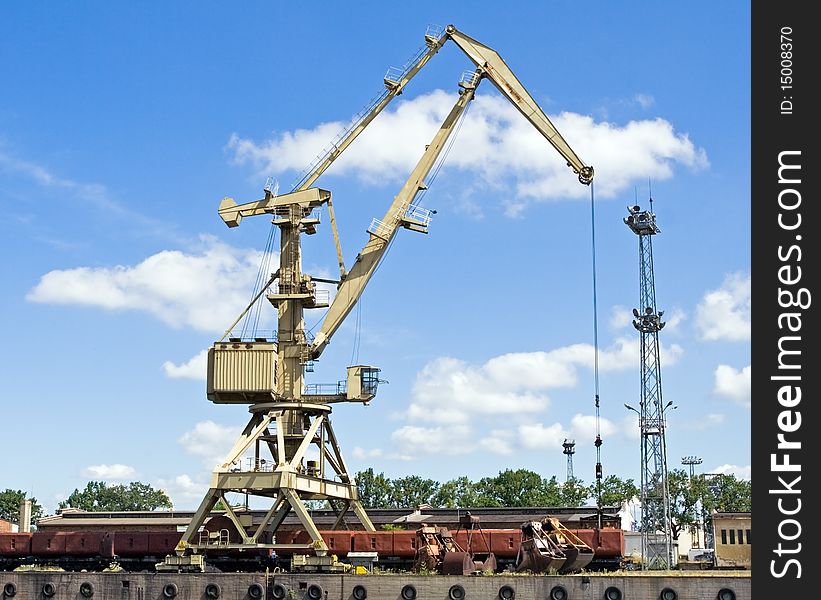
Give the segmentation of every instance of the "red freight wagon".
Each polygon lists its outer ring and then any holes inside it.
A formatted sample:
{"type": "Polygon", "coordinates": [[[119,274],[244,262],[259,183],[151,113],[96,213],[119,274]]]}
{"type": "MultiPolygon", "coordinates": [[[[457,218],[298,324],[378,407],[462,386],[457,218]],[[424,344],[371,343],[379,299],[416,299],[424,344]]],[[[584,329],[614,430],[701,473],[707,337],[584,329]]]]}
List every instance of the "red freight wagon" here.
{"type": "Polygon", "coordinates": [[[0,536],[0,557],[15,557],[26,556],[31,553],[31,533],[2,533],[0,536]]]}
{"type": "Polygon", "coordinates": [[[70,532],[65,534],[65,548],[66,554],[76,557],[93,557],[100,556],[109,558],[113,556],[113,541],[112,534],[104,532],[84,531],[86,532],[70,532]]]}
{"type": "Polygon", "coordinates": [[[406,559],[414,559],[418,549],[416,531],[395,531],[393,534],[393,547],[394,555],[406,559]]]}
{"type": "Polygon", "coordinates": [[[66,532],[55,532],[37,531],[32,534],[32,554],[37,556],[52,557],[65,555],[66,551],[66,532]]]}
{"type": "Polygon", "coordinates": [[[482,532],[476,530],[472,532],[460,530],[454,533],[454,540],[464,551],[468,551],[468,538],[470,538],[470,550],[475,554],[489,553],[490,537],[490,533],[486,530],[482,532]]]}
{"type": "Polygon", "coordinates": [[[491,550],[497,558],[516,558],[521,540],[521,529],[494,529],[486,531],[490,536],[490,540],[491,550]]]}
{"type": "Polygon", "coordinates": [[[149,553],[149,537],[147,532],[131,532],[121,531],[113,533],[114,552],[117,556],[126,557],[140,557],[149,553]]]}
{"type": "Polygon", "coordinates": [[[352,536],[350,531],[328,531],[326,532],[322,532],[322,536],[328,547],[330,553],[341,557],[345,556],[351,551],[352,541],[352,536]]]}
{"type": "Polygon", "coordinates": [[[174,554],[176,547],[182,536],[182,533],[160,532],[147,532],[148,540],[148,550],[150,555],[165,557],[163,556],[174,554]]]}
{"type": "Polygon", "coordinates": [[[393,539],[392,532],[378,532],[356,531],[352,535],[351,551],[362,552],[368,552],[375,551],[379,553],[379,556],[393,556],[393,539]]]}

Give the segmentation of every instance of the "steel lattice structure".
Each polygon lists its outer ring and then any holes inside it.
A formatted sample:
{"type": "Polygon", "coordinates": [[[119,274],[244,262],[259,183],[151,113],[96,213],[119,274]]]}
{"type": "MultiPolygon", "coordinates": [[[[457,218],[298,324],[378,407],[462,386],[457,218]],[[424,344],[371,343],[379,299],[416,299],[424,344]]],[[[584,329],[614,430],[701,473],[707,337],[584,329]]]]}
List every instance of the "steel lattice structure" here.
{"type": "Polygon", "coordinates": [[[670,498],[668,478],[665,411],[673,402],[663,405],[660,363],[659,331],[666,325],[661,319],[664,311],[657,311],[652,248],[652,236],[660,233],[650,202],[651,210],[642,211],[639,206],[628,207],[630,215],[623,220],[638,237],[639,245],[639,309],[633,309],[633,324],[640,336],[641,388],[639,419],[641,438],[641,498],[642,515],[640,523],[642,538],[642,570],[670,569],[673,565],[670,498]]]}
{"type": "Polygon", "coordinates": [[[567,462],[566,481],[570,481],[574,479],[573,464],[573,460],[572,458],[575,451],[575,440],[571,440],[565,439],[563,443],[563,454],[567,455],[567,462]]]}

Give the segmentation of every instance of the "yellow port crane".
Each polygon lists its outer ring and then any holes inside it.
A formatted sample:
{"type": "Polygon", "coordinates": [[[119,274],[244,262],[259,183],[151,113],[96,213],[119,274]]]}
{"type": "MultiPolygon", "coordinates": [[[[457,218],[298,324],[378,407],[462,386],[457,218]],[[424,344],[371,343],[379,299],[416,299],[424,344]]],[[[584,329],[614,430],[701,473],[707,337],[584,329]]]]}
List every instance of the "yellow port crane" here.
{"type": "Polygon", "coordinates": [[[376,395],[380,369],[367,365],[349,365],[346,379],[333,388],[307,393],[304,379],[305,365],[318,359],[360,297],[400,227],[426,234],[432,213],[416,204],[417,195],[428,186],[424,183],[482,80],[489,79],[565,159],[582,184],[590,185],[594,171],[578,157],[497,52],[449,25],[442,31],[427,31],[424,48],[403,69],[389,70],[384,79],[385,90],[338,139],[327,152],[316,159],[290,193],[279,195],[268,185],[261,200],[241,204],[224,197],[218,208],[219,215],[229,227],[237,227],[245,216],[268,215],[280,230],[280,266],[251,302],[252,306],[264,292],[278,313],[276,339],[255,338],[247,340],[227,337],[239,318],[208,351],[207,398],[217,404],[247,404],[252,417],[223,462],[215,468],[209,489],[182,537],[176,555],[167,559],[169,569],[203,564],[201,555],[226,549],[290,549],[328,558],[328,548],[304,503],[311,500],[327,500],[339,515],[332,529],[338,529],[351,508],[366,530],[375,530],[358,498],[356,483],[345,462],[330,421],[331,405],[340,402],[368,402],[376,395]],[[381,220],[374,219],[368,230],[368,239],[349,271],[345,268],[329,190],[311,186],[448,40],[452,40],[477,67],[459,80],[459,97],[381,220]],[[340,280],[333,300],[321,296],[314,279],[302,272],[301,233],[314,234],[319,223],[314,209],[328,206],[340,270],[340,280]],[[232,508],[224,495],[233,492],[269,499],[272,505],[260,522],[251,523],[250,515],[232,508]],[[312,539],[309,544],[286,544],[276,539],[276,530],[292,510],[312,539]],[[219,501],[237,530],[227,537],[207,531],[206,520],[219,501]],[[304,309],[329,308],[314,338],[305,330],[304,309]],[[246,467],[242,460],[248,451],[254,453],[246,467]],[[313,446],[316,459],[306,458],[313,446]]]}

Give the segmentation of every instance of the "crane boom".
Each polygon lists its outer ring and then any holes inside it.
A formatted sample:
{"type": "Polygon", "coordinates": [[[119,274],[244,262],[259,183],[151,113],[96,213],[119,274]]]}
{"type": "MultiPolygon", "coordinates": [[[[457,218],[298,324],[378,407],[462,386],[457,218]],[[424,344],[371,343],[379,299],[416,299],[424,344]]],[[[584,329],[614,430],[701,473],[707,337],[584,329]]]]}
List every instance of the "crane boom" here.
{"type": "Polygon", "coordinates": [[[419,191],[426,189],[424,179],[429,173],[468,104],[472,100],[480,78],[478,74],[466,82],[459,82],[463,89],[458,99],[404,185],[385,214],[381,221],[375,221],[369,229],[370,238],[358,256],[355,263],[341,283],[311,347],[311,358],[316,359],[321,354],[333,335],[359,299],[399,227],[403,226],[413,230],[425,232],[427,221],[424,217],[420,220],[407,213],[419,191]]]}
{"type": "Polygon", "coordinates": [[[386,89],[365,111],[364,115],[341,134],[339,142],[332,144],[332,147],[317,159],[298,183],[294,187],[294,191],[306,189],[312,185],[385,107],[392,99],[401,94],[406,85],[438,51],[447,40],[447,36],[436,36],[429,33],[425,35],[426,49],[419,52],[410,62],[406,68],[395,73],[389,70],[384,79],[386,89]]]}
{"type": "Polygon", "coordinates": [[[452,24],[446,28],[445,37],[452,39],[457,45],[484,73],[494,84],[554,147],[566,159],[567,163],[578,176],[581,183],[590,184],[593,177],[593,168],[586,165],[570,147],[539,106],[496,51],[457,30],[452,24]]]}

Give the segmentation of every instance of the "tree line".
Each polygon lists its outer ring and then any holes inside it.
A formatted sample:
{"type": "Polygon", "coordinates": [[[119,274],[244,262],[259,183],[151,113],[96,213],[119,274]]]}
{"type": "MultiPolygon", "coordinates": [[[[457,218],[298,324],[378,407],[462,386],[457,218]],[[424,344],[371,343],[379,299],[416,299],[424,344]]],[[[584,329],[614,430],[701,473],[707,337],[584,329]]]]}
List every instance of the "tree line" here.
{"type": "Polygon", "coordinates": [[[580,479],[574,477],[560,484],[555,475],[549,479],[527,469],[505,470],[492,477],[485,477],[475,482],[464,476],[441,483],[415,475],[392,479],[370,468],[355,474],[359,499],[366,508],[398,508],[415,507],[425,504],[435,507],[449,508],[464,507],[515,507],[582,506],[588,504],[600,504],[607,507],[618,507],[639,493],[632,479],[623,480],[613,475],[603,479],[600,488],[596,485],[587,485],[580,479]]]}
{"type": "MultiPolygon", "coordinates": [[[[358,495],[365,508],[414,508],[423,505],[446,508],[512,507],[575,507],[595,505],[607,508],[619,508],[640,498],[640,491],[632,479],[624,480],[614,475],[603,478],[600,483],[587,484],[576,477],[560,483],[556,477],[544,478],[533,471],[522,469],[500,471],[496,476],[482,478],[474,482],[465,475],[442,483],[415,475],[393,478],[369,469],[355,473],[358,495]]],[[[700,523],[709,523],[711,512],[751,512],[751,481],[739,479],[732,475],[701,474],[691,477],[684,469],[673,469],[668,474],[668,486],[671,503],[671,528],[674,537],[700,523]]],[[[90,481],[82,490],[76,489],[58,508],[72,507],[91,512],[106,511],[147,511],[173,508],[173,504],[167,493],[144,483],[110,484],[100,481],[90,481]]],[[[0,492],[0,518],[13,523],[18,522],[20,501],[28,497],[32,502],[32,524],[45,515],[42,505],[22,491],[10,489],[0,492]]],[[[640,523],[633,523],[634,528],[640,527],[640,523]]]]}

